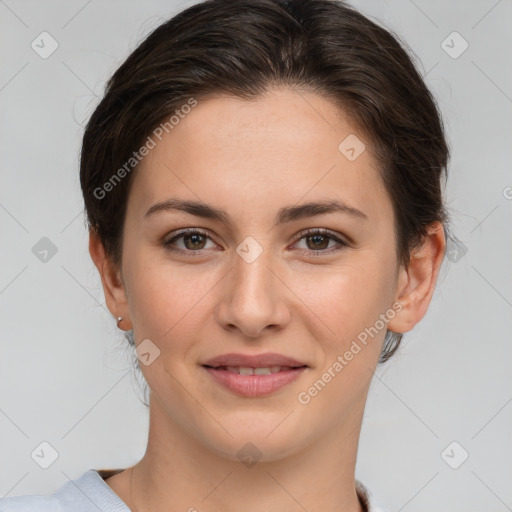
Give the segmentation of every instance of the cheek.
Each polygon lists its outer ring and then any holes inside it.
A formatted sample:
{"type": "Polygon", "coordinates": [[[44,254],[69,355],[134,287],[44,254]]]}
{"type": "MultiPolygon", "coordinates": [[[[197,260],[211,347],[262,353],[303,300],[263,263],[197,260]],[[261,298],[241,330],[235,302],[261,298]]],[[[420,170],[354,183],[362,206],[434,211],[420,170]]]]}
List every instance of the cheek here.
{"type": "Polygon", "coordinates": [[[129,270],[130,274],[131,292],[130,304],[136,339],[151,338],[160,343],[165,350],[179,349],[179,339],[185,343],[194,332],[194,324],[197,330],[197,317],[208,303],[208,295],[213,289],[221,276],[216,271],[199,270],[199,266],[189,265],[178,265],[165,260],[165,257],[141,254],[132,259],[129,270]],[[167,343],[172,339],[173,344],[167,343]]]}
{"type": "Polygon", "coordinates": [[[321,320],[313,320],[313,314],[309,314],[317,329],[326,335],[316,337],[321,341],[323,357],[311,380],[305,385],[297,399],[301,407],[307,408],[309,418],[321,417],[327,423],[339,421],[345,412],[355,405],[367,391],[380,354],[387,325],[381,321],[381,316],[389,306],[387,301],[391,294],[390,272],[385,259],[367,250],[366,254],[359,253],[353,262],[338,266],[333,272],[325,273],[322,278],[303,286],[302,292],[308,298],[307,303],[311,309],[321,320]]]}
{"type": "MultiPolygon", "coordinates": [[[[322,332],[321,336],[329,353],[340,353],[350,346],[351,342],[367,329],[371,328],[390,305],[389,301],[392,294],[392,272],[387,259],[377,255],[375,251],[368,250],[354,253],[343,262],[329,269],[324,268],[295,275],[293,289],[304,304],[300,315],[311,320],[310,329],[322,332]]],[[[368,335],[369,340],[379,339],[386,334],[380,323],[376,327],[381,327],[377,336],[372,329],[373,336],[368,335]]],[[[375,350],[379,349],[378,343],[373,343],[375,350]]]]}

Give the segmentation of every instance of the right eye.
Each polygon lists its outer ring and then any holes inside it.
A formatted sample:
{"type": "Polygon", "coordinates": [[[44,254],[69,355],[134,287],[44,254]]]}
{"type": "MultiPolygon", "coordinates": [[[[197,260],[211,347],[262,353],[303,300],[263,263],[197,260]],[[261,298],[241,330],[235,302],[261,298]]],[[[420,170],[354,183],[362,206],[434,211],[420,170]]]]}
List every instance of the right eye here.
{"type": "Polygon", "coordinates": [[[207,232],[196,228],[187,228],[179,231],[171,238],[163,242],[163,246],[168,249],[181,252],[196,253],[207,249],[204,248],[205,240],[210,238],[207,232]],[[181,239],[182,239],[184,247],[175,248],[176,242],[181,239]]]}

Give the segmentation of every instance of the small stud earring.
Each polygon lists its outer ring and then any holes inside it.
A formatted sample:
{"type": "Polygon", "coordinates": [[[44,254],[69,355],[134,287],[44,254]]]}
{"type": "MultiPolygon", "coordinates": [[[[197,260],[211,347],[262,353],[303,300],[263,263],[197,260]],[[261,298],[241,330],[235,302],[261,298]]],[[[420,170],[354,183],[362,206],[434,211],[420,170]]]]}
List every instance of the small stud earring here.
{"type": "Polygon", "coordinates": [[[118,317],[117,318],[117,324],[119,327],[120,322],[122,321],[124,317],[120,316],[118,317]]]}

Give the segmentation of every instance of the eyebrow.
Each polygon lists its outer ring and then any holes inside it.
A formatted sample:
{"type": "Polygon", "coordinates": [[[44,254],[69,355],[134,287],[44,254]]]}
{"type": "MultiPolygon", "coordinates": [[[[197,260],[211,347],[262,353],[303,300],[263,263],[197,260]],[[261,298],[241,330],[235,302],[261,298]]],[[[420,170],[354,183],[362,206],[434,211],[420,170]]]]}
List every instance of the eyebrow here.
{"type": "MultiPolygon", "coordinates": [[[[324,200],[322,201],[305,203],[301,205],[284,207],[279,210],[274,221],[274,226],[290,222],[304,218],[331,213],[339,213],[348,214],[355,217],[368,220],[367,215],[358,209],[349,205],[342,201],[338,200],[324,200]]],[[[202,202],[189,200],[183,200],[175,198],[171,198],[164,201],[156,203],[149,208],[144,216],[145,220],[158,212],[169,211],[181,211],[196,216],[221,222],[231,227],[230,217],[225,211],[202,202]]]]}

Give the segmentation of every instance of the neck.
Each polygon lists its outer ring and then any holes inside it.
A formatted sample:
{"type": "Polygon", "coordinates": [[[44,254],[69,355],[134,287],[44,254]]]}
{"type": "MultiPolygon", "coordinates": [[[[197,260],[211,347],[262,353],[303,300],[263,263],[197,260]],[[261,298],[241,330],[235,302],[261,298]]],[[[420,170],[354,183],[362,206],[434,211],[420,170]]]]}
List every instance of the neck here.
{"type": "Polygon", "coordinates": [[[150,425],[148,445],[145,455],[130,471],[129,495],[124,500],[133,512],[168,512],[170,503],[173,510],[212,512],[220,510],[227,512],[238,510],[243,503],[244,512],[275,511],[312,512],[316,510],[339,512],[365,512],[355,490],[355,466],[364,404],[346,416],[336,429],[329,430],[298,451],[285,457],[269,461],[259,461],[252,465],[246,465],[238,460],[230,460],[209,449],[166,416],[158,401],[154,400],[150,406],[150,425]]]}

